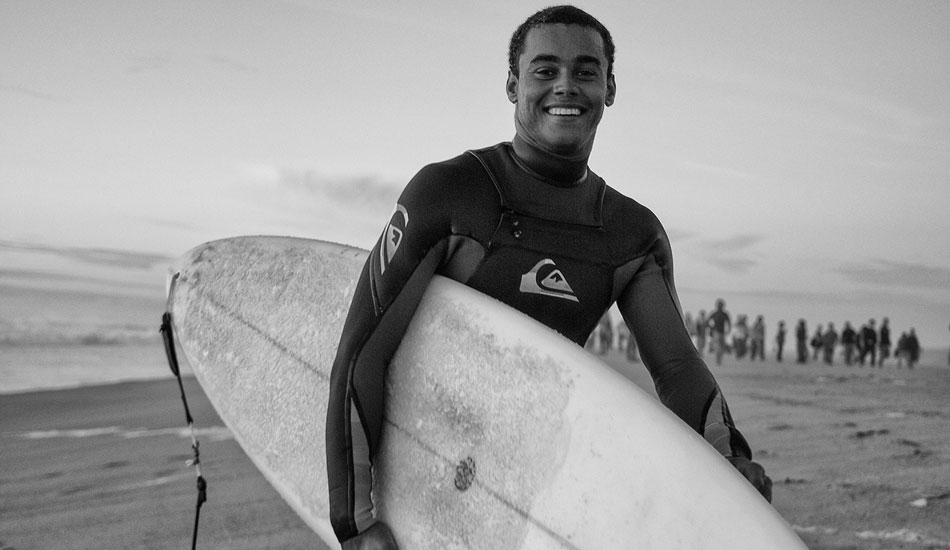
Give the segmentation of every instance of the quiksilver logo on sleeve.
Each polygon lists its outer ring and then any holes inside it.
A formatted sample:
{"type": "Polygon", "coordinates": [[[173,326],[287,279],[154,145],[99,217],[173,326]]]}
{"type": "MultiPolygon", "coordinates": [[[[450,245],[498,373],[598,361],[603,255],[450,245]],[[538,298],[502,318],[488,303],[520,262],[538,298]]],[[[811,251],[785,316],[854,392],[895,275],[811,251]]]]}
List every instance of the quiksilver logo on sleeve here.
{"type": "Polygon", "coordinates": [[[579,302],[561,270],[557,268],[554,261],[550,259],[545,259],[538,262],[529,272],[522,275],[519,289],[522,293],[535,294],[566,299],[575,302],[579,302]]]}
{"type": "Polygon", "coordinates": [[[379,247],[380,259],[380,274],[384,273],[390,262],[394,257],[404,238],[404,233],[409,222],[409,218],[407,210],[401,205],[397,203],[390,221],[385,230],[379,247]]]}

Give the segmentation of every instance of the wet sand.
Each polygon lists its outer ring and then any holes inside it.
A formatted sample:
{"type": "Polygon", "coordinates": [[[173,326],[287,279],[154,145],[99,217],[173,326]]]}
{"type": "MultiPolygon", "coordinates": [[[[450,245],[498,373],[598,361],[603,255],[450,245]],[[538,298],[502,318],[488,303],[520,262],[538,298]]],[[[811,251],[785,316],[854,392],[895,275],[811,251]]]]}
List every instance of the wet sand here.
{"type": "MultiPolygon", "coordinates": [[[[812,549],[843,549],[950,548],[950,428],[950,368],[935,360],[914,370],[881,368],[737,362],[728,357],[722,367],[711,366],[724,390],[737,423],[774,480],[774,505],[812,549]]],[[[0,550],[103,548],[143,549],[186,548],[190,546],[196,496],[194,470],[184,464],[193,454],[176,381],[166,380],[0,396],[0,550]]],[[[269,486],[229,435],[193,379],[186,379],[186,390],[198,428],[203,472],[209,483],[209,499],[201,511],[198,548],[256,549],[265,548],[307,549],[326,548],[269,486]]],[[[649,379],[642,367],[610,354],[607,360],[649,388],[649,379]]]]}

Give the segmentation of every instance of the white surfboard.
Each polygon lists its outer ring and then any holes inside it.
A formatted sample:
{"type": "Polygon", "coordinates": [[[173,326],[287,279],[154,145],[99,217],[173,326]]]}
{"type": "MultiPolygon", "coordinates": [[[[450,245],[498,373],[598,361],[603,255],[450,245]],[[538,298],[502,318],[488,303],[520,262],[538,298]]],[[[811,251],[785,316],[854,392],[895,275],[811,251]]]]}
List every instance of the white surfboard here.
{"type": "MultiPolygon", "coordinates": [[[[642,390],[573,343],[517,311],[448,279],[436,277],[430,285],[388,372],[386,419],[374,491],[380,515],[392,526],[401,549],[546,549],[799,549],[806,548],[773,508],[704,440],[642,390]]],[[[241,237],[208,243],[191,250],[170,269],[169,308],[182,349],[205,392],[248,456],[308,525],[333,547],[337,546],[328,518],[324,433],[329,371],[366,251],[320,241],[274,237],[241,237]]]]}

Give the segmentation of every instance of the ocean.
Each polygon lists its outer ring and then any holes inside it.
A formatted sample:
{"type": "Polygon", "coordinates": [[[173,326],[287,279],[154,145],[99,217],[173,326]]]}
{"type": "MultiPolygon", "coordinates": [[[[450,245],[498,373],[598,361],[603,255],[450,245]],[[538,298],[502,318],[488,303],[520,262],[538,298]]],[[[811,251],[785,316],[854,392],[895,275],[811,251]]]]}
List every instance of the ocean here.
{"type": "MultiPolygon", "coordinates": [[[[42,390],[63,389],[133,380],[144,380],[174,377],[165,360],[164,347],[160,339],[154,343],[122,344],[100,344],[0,345],[0,394],[18,393],[42,390]]],[[[190,375],[187,365],[182,365],[183,374],[190,375]]],[[[156,327],[156,339],[160,338],[156,327]]]]}
{"type": "MultiPolygon", "coordinates": [[[[159,328],[164,307],[163,292],[160,284],[146,291],[121,289],[111,291],[106,289],[37,287],[13,284],[0,284],[0,394],[5,394],[103,384],[132,380],[145,380],[173,376],[167,364],[159,328]]],[[[183,372],[190,374],[187,366],[183,366],[183,372]]]]}

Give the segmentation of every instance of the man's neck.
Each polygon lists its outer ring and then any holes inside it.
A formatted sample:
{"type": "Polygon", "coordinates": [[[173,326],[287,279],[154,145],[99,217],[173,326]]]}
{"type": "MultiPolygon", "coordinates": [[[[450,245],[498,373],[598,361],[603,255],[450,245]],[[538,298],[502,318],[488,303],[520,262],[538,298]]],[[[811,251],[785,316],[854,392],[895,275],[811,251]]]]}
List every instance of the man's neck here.
{"type": "Polygon", "coordinates": [[[572,158],[556,155],[542,150],[523,138],[520,134],[516,134],[512,141],[512,148],[517,160],[530,170],[545,179],[550,180],[556,184],[573,186],[580,183],[586,178],[588,171],[587,163],[589,155],[576,158],[572,158]]]}

